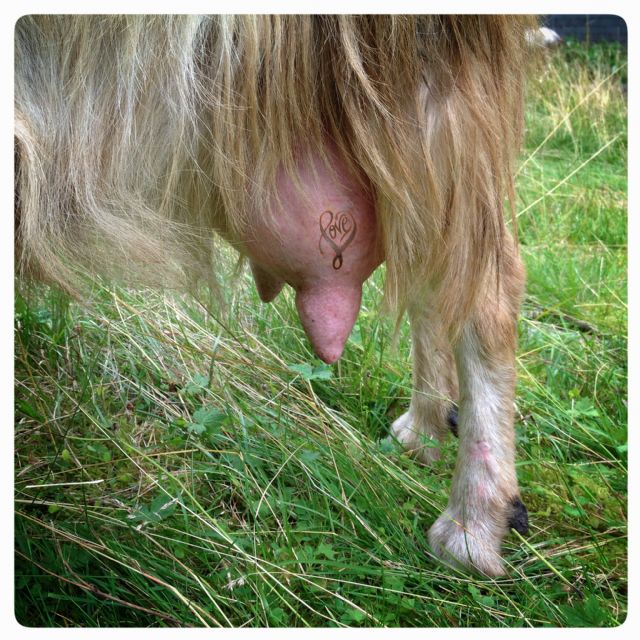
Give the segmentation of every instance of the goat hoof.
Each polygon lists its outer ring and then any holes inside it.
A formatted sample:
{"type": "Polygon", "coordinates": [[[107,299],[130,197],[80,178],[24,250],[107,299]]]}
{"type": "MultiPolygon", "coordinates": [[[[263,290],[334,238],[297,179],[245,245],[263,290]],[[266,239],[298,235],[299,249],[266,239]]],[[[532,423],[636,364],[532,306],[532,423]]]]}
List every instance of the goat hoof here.
{"type": "Polygon", "coordinates": [[[477,527],[463,526],[460,519],[456,517],[447,509],[432,526],[428,534],[430,546],[435,555],[446,564],[452,567],[468,571],[474,571],[490,577],[500,576],[505,574],[504,564],[499,551],[501,540],[499,536],[491,535],[486,527],[477,527]]]}
{"type": "Polygon", "coordinates": [[[453,404],[450,408],[447,417],[447,422],[449,427],[454,436],[458,438],[458,408],[456,404],[453,404]]]}
{"type": "Polygon", "coordinates": [[[415,421],[410,411],[402,415],[391,424],[391,434],[403,447],[411,455],[424,464],[431,464],[440,457],[440,450],[437,437],[429,434],[415,425],[415,421]]]}
{"type": "Polygon", "coordinates": [[[511,513],[508,520],[508,526],[522,535],[526,535],[529,531],[528,512],[526,507],[519,497],[515,496],[511,502],[511,513]]]}

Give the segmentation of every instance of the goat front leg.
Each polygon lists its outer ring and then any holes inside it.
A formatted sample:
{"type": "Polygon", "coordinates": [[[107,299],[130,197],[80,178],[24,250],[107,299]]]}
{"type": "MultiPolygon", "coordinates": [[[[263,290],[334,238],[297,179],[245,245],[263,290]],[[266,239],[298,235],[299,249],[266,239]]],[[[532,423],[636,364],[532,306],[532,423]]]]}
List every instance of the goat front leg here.
{"type": "Polygon", "coordinates": [[[466,324],[454,349],[460,386],[459,432],[459,449],[448,506],[428,532],[432,550],[445,561],[475,569],[489,576],[504,574],[504,565],[501,555],[501,542],[511,526],[525,534],[528,526],[526,509],[520,500],[515,465],[513,417],[514,412],[516,319],[524,275],[515,256],[511,276],[507,275],[507,292],[503,289],[499,299],[490,295],[466,324]]]}
{"type": "Polygon", "coordinates": [[[412,338],[413,380],[412,396],[409,410],[393,422],[390,432],[411,454],[424,463],[429,463],[438,458],[440,450],[438,444],[447,434],[450,428],[457,428],[457,416],[454,403],[457,399],[457,379],[452,351],[438,316],[424,304],[414,304],[409,308],[412,338]]]}

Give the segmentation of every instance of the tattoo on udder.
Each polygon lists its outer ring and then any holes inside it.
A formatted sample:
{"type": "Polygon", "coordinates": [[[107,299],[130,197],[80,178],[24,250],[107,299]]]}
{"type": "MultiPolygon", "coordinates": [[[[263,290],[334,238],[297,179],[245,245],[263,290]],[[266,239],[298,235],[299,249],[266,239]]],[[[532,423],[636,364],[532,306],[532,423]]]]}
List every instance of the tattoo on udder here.
{"type": "Polygon", "coordinates": [[[343,263],[343,252],[355,238],[357,228],[355,220],[352,214],[348,211],[341,212],[337,214],[330,210],[326,210],[320,216],[319,223],[321,235],[318,246],[321,254],[325,255],[322,246],[324,241],[328,244],[335,254],[332,265],[335,270],[340,269],[343,263]]]}

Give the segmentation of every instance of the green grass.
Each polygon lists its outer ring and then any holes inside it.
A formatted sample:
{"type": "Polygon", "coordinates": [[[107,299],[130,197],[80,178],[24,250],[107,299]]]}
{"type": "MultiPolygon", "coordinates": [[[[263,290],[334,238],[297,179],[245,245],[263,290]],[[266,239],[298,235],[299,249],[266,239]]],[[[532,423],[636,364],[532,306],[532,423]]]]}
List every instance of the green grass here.
{"type": "Polygon", "coordinates": [[[330,368],[312,356],[288,291],[273,305],[261,305],[246,273],[228,293],[226,309],[211,317],[199,300],[171,294],[104,287],[97,281],[90,309],[69,302],[61,293],[43,287],[24,289],[16,298],[15,569],[15,614],[27,626],[531,626],[614,626],[625,620],[627,595],[626,178],[626,121],[624,52],[615,47],[571,45],[550,55],[546,69],[531,86],[526,146],[519,175],[519,234],[528,270],[528,290],[520,325],[516,433],[521,494],[530,511],[531,532],[525,539],[512,532],[504,547],[511,574],[496,580],[462,574],[435,562],[429,551],[425,533],[445,505],[458,443],[449,438],[441,460],[427,469],[383,441],[391,420],[407,408],[411,387],[408,330],[403,326],[397,348],[390,345],[391,327],[378,313],[383,273],[378,272],[367,285],[362,312],[342,360],[330,368]]]}

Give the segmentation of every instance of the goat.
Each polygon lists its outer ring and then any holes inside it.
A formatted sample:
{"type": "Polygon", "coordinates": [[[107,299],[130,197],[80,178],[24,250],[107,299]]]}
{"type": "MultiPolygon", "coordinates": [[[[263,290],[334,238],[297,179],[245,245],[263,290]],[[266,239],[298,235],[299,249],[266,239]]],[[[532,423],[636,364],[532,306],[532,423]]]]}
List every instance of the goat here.
{"type": "Polygon", "coordinates": [[[514,461],[514,408],[516,323],[525,277],[517,246],[504,220],[504,199],[513,203],[513,166],[522,135],[523,98],[529,52],[526,35],[536,22],[524,16],[431,15],[427,16],[41,16],[22,16],[15,29],[16,268],[20,275],[38,277],[78,294],[82,271],[99,272],[137,284],[187,287],[215,267],[214,234],[220,234],[249,260],[261,299],[271,301],[286,282],[295,288],[300,318],[316,352],[327,363],[339,358],[359,309],[362,283],[381,262],[386,264],[384,304],[399,319],[408,311],[412,331],[413,391],[409,410],[392,424],[392,435],[426,463],[436,458],[457,401],[459,449],[448,506],[429,531],[430,545],[442,559],[493,576],[505,572],[500,545],[510,526],[526,531],[526,510],[520,500],[514,461]]]}

